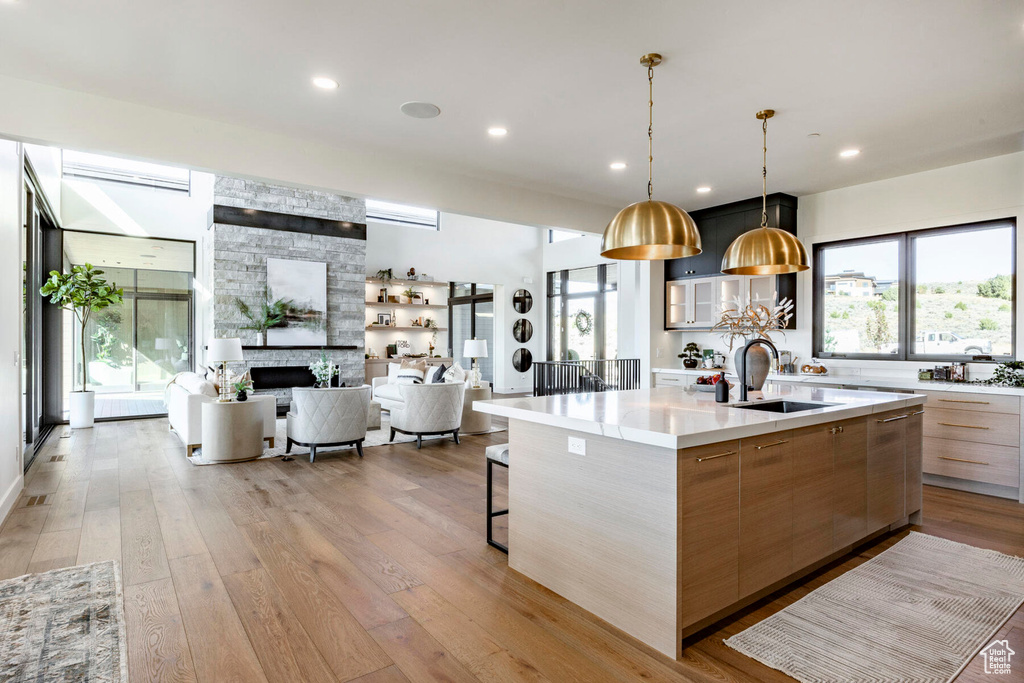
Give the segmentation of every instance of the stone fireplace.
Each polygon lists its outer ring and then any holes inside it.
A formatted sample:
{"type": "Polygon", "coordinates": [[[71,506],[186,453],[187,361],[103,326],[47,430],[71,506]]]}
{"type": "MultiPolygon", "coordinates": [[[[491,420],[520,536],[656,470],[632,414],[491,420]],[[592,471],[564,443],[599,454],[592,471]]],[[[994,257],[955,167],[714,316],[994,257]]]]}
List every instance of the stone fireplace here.
{"type": "MultiPolygon", "coordinates": [[[[325,192],[276,186],[254,181],[217,176],[215,187],[212,239],[206,240],[207,283],[212,283],[212,320],[215,337],[240,337],[244,346],[245,367],[306,366],[320,355],[319,347],[260,347],[256,332],[242,329],[246,322],[236,304],[236,297],[252,307],[259,305],[267,290],[267,258],[327,263],[327,340],[324,352],[340,367],[340,381],[355,387],[364,382],[365,258],[365,201],[325,192]]],[[[279,403],[290,400],[290,390],[274,388],[267,391],[278,396],[279,403]]]]}

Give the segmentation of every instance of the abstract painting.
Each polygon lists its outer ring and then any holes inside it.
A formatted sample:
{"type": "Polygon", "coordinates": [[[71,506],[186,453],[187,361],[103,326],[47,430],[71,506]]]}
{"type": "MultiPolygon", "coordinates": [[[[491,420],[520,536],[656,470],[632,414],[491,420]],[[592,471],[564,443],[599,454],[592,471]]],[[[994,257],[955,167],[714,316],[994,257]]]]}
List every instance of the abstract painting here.
{"type": "Polygon", "coordinates": [[[267,346],[324,346],[327,342],[327,263],[267,258],[267,294],[269,303],[280,303],[285,312],[283,321],[267,330],[267,346]]]}

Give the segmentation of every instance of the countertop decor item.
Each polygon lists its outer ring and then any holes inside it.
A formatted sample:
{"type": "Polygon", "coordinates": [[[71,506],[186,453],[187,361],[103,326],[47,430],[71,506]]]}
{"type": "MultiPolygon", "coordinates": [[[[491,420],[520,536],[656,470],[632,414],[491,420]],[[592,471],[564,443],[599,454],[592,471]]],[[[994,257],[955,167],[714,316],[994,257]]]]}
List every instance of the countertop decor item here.
{"type": "Polygon", "coordinates": [[[678,357],[683,359],[683,367],[690,369],[698,368],[700,356],[701,358],[700,350],[697,344],[693,342],[688,342],[684,348],[683,352],[678,357]]]}
{"type": "Polygon", "coordinates": [[[39,291],[42,296],[49,297],[51,303],[73,313],[80,326],[81,391],[70,392],[71,413],[70,418],[70,428],[92,428],[94,423],[95,393],[88,390],[88,364],[86,360],[87,326],[92,314],[123,302],[123,289],[103,278],[104,271],[95,268],[89,263],[73,266],[69,273],[61,273],[55,270],[50,272],[49,277],[39,291]]]}
{"type": "Polygon", "coordinates": [[[331,379],[340,373],[337,365],[327,357],[325,351],[321,351],[321,357],[310,364],[309,369],[313,374],[316,380],[316,387],[321,388],[329,387],[331,379]]]}
{"type": "Polygon", "coordinates": [[[1024,388],[1024,361],[1008,361],[997,364],[992,377],[985,380],[977,380],[971,383],[994,385],[1010,387],[1024,388]]]}
{"type": "Polygon", "coordinates": [[[794,305],[788,298],[784,298],[771,308],[760,304],[742,304],[738,298],[733,300],[731,307],[723,311],[721,318],[710,330],[720,333],[723,339],[728,342],[730,352],[738,339],[762,338],[774,341],[771,335],[779,331],[785,339],[784,327],[792,316],[794,305]]]}
{"type": "Polygon", "coordinates": [[[612,220],[605,229],[602,240],[601,255],[606,258],[624,260],[660,260],[693,256],[701,253],[702,249],[700,234],[694,220],[684,211],[671,203],[653,200],[653,80],[654,68],[664,60],[660,54],[650,53],[641,58],[640,63],[647,68],[649,85],[648,170],[649,179],[647,189],[648,199],[625,207],[612,220]]]}
{"type": "Polygon", "coordinates": [[[768,227],[766,171],[767,135],[767,120],[775,115],[775,110],[766,109],[756,113],[756,118],[762,121],[763,144],[762,189],[763,207],[760,227],[742,234],[731,243],[723,257],[722,272],[733,275],[764,275],[794,273],[810,269],[807,250],[794,234],[777,228],[768,227]]]}
{"type": "Polygon", "coordinates": [[[248,393],[252,388],[252,382],[247,379],[246,379],[232,383],[232,388],[236,394],[236,401],[243,402],[248,399],[248,393]]]}
{"type": "Polygon", "coordinates": [[[209,339],[206,356],[206,363],[220,364],[219,375],[219,396],[218,401],[223,403],[231,401],[227,377],[227,363],[243,361],[243,356],[240,338],[209,339]]]}

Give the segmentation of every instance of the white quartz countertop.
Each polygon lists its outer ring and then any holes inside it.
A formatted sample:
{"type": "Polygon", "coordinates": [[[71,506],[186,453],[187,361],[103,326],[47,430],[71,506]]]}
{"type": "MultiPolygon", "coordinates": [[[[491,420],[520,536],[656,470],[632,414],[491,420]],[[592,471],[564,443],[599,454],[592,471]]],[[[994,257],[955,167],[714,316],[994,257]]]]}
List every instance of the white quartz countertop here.
{"type": "MultiPolygon", "coordinates": [[[[787,384],[767,387],[763,392],[749,392],[750,402],[778,399],[835,404],[829,406],[792,414],[784,414],[740,409],[731,404],[717,404],[713,393],[696,391],[693,387],[673,387],[541,397],[527,397],[474,402],[474,410],[504,417],[661,447],[676,449],[765,434],[920,405],[927,399],[922,395],[854,391],[787,384]]],[[[738,388],[734,387],[729,396],[734,403],[738,397],[738,388]]]]}
{"type": "MultiPolygon", "coordinates": [[[[821,384],[917,391],[979,393],[1024,396],[1024,389],[1020,388],[991,385],[920,380],[915,377],[874,374],[844,375],[803,375],[770,374],[767,379],[772,382],[782,382],[807,385],[821,384]]],[[[651,371],[657,373],[684,375],[714,375],[721,371],[678,368],[656,368],[651,371]]],[[[726,371],[727,378],[736,376],[730,371],[726,371]]]]}

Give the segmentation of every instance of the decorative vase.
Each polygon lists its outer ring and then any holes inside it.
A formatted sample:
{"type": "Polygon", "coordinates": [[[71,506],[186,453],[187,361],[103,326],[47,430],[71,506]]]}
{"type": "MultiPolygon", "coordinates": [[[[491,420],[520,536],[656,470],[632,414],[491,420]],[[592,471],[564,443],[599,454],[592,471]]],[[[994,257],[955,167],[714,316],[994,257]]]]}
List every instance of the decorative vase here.
{"type": "MultiPolygon", "coordinates": [[[[746,382],[750,391],[760,391],[768,375],[771,364],[771,356],[769,350],[762,345],[755,345],[748,350],[746,361],[746,382]]],[[[740,362],[744,349],[742,347],[735,352],[734,359],[736,373],[739,374],[740,362]]]]}
{"type": "Polygon", "coordinates": [[[241,402],[243,402],[247,400],[247,392],[245,391],[239,391],[236,395],[236,401],[241,402]]]}
{"type": "Polygon", "coordinates": [[[71,429],[83,429],[94,427],[95,408],[95,391],[76,391],[70,393],[70,417],[69,421],[71,429]]]}
{"type": "Polygon", "coordinates": [[[256,345],[262,347],[266,347],[266,331],[257,331],[257,336],[256,345]]]}
{"type": "Polygon", "coordinates": [[[693,369],[697,368],[698,364],[697,360],[693,358],[684,358],[683,361],[683,367],[687,369],[693,369]]]}
{"type": "Polygon", "coordinates": [[[314,388],[329,388],[329,381],[317,381],[314,386],[314,388]]]}

